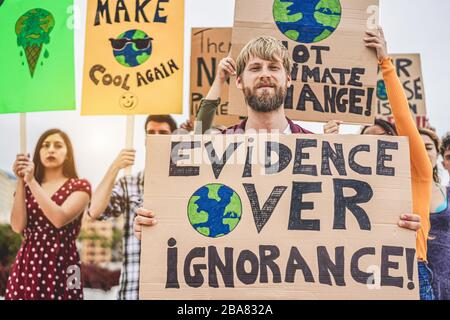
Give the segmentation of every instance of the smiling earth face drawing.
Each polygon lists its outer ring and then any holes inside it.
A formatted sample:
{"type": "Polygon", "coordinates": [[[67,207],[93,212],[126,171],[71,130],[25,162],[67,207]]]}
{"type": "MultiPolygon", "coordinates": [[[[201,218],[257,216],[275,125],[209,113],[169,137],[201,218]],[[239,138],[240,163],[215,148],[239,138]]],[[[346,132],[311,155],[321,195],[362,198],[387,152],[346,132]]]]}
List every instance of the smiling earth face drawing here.
{"type": "Polygon", "coordinates": [[[137,105],[138,103],[138,99],[136,95],[132,93],[125,93],[121,95],[119,100],[119,104],[122,108],[126,110],[130,110],[134,109],[137,105]]]}

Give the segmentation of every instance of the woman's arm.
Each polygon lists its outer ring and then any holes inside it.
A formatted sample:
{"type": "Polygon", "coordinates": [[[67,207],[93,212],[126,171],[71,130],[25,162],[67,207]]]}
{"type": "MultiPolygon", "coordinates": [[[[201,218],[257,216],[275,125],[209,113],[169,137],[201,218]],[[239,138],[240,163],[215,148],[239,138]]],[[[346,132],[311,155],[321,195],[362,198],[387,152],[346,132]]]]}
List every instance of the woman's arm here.
{"type": "Polygon", "coordinates": [[[105,211],[109,204],[115,183],[117,177],[120,170],[134,164],[136,151],[131,149],[123,149],[112,164],[103,178],[101,182],[95,191],[92,197],[91,203],[89,209],[89,216],[93,219],[99,219],[105,211]]]}
{"type": "Polygon", "coordinates": [[[30,161],[28,165],[23,171],[24,176],[24,180],[27,184],[30,190],[44,214],[53,225],[58,229],[63,227],[77,218],[86,208],[89,202],[89,196],[87,193],[78,191],[72,193],[66,200],[62,206],[58,206],[46,193],[44,190],[34,178],[34,164],[30,161]]]}
{"type": "Polygon", "coordinates": [[[27,224],[27,215],[25,199],[26,199],[25,185],[21,171],[28,165],[29,159],[26,155],[18,154],[13,166],[13,171],[18,179],[13,205],[11,212],[10,219],[11,226],[13,231],[21,235],[27,224]]]}
{"type": "Polygon", "coordinates": [[[16,188],[13,205],[11,212],[10,221],[12,230],[18,234],[22,234],[27,224],[27,214],[25,200],[25,185],[23,179],[19,179],[16,188]]]}
{"type": "Polygon", "coordinates": [[[398,77],[394,66],[387,54],[387,46],[383,31],[380,27],[379,33],[372,31],[367,31],[366,45],[376,49],[378,58],[382,69],[383,77],[388,95],[389,101],[393,114],[397,130],[400,136],[405,136],[409,137],[411,166],[415,176],[424,181],[431,181],[432,177],[432,167],[428,157],[427,152],[422,139],[410,112],[408,100],[398,77]]]}

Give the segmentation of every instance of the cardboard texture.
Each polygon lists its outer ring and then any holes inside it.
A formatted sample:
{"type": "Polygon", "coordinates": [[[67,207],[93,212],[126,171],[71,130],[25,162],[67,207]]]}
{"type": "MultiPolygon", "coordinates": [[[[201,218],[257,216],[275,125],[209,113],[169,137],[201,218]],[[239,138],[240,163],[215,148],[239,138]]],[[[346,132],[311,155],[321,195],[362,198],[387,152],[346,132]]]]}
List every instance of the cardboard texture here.
{"type": "Polygon", "coordinates": [[[144,207],[155,211],[158,223],[155,227],[144,228],[141,249],[140,286],[140,299],[264,299],[418,299],[418,279],[415,252],[415,233],[397,226],[401,214],[412,211],[408,139],[401,137],[331,136],[311,135],[247,135],[221,135],[147,136],[144,207]]]}
{"type": "MultiPolygon", "coordinates": [[[[191,49],[190,96],[190,118],[194,122],[202,98],[206,97],[211,86],[215,78],[218,63],[229,54],[231,43],[231,34],[232,28],[192,28],[191,49]]],[[[229,85],[227,84],[223,89],[221,97],[221,102],[217,110],[213,125],[223,125],[227,127],[234,125],[239,122],[239,116],[228,115],[228,93],[229,85]]]]}
{"type": "MultiPolygon", "coordinates": [[[[423,79],[420,54],[393,54],[391,55],[398,76],[403,85],[410,107],[411,113],[415,120],[418,127],[426,127],[428,124],[428,118],[426,106],[425,91],[423,79]]],[[[377,107],[378,117],[394,123],[392,111],[389,102],[386,89],[381,70],[379,68],[377,87],[377,107]]]]}
{"type": "MultiPolygon", "coordinates": [[[[375,89],[377,77],[377,60],[375,52],[364,45],[363,39],[368,28],[377,24],[377,12],[378,0],[334,0],[330,1],[308,0],[237,0],[232,38],[232,57],[236,59],[240,51],[250,40],[259,36],[272,36],[285,43],[294,61],[292,73],[293,85],[288,91],[285,106],[288,116],[293,119],[300,120],[326,122],[330,120],[341,120],[347,123],[372,124],[376,113],[375,106],[375,89]]],[[[229,110],[230,114],[246,115],[245,100],[243,94],[234,86],[230,86],[229,110]]]]}
{"type": "Polygon", "coordinates": [[[113,1],[105,1],[89,0],[87,8],[86,38],[81,115],[159,114],[182,114],[183,86],[184,16],[184,0],[174,1],[137,1],[133,0],[113,1]]]}
{"type": "Polygon", "coordinates": [[[76,109],[75,92],[74,33],[74,15],[73,0],[16,0],[3,2],[0,6],[0,26],[1,48],[0,71],[0,114],[66,110],[72,110],[76,109]]]}

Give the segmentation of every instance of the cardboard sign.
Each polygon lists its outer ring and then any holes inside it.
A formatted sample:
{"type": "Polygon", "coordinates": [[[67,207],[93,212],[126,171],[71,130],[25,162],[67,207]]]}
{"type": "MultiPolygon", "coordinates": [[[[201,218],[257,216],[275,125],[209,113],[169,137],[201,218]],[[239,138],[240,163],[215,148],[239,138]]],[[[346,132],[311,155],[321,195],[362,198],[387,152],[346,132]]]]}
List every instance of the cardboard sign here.
{"type": "MultiPolygon", "coordinates": [[[[394,54],[389,56],[391,56],[398,75],[402,84],[409,103],[411,112],[415,120],[418,127],[426,127],[428,120],[426,107],[425,92],[423,81],[421,62],[420,54],[394,54]]],[[[394,123],[394,120],[381,70],[381,67],[379,70],[379,79],[377,85],[377,101],[378,117],[394,123]]]]}
{"type": "Polygon", "coordinates": [[[401,213],[412,212],[408,139],[401,137],[331,136],[311,135],[246,135],[147,136],[147,150],[159,150],[147,153],[145,183],[144,207],[154,210],[159,224],[143,230],[140,275],[140,299],[402,299],[418,299],[418,287],[417,262],[415,256],[415,233],[397,226],[401,213]]]}
{"type": "Polygon", "coordinates": [[[75,94],[74,48],[74,13],[73,0],[13,0],[0,3],[0,36],[1,40],[0,79],[0,114],[64,110],[72,110],[76,109],[75,94]]]}
{"type": "Polygon", "coordinates": [[[182,114],[183,86],[184,16],[184,0],[174,1],[161,0],[153,1],[120,0],[116,1],[100,0],[89,0],[87,8],[86,37],[82,102],[82,115],[151,114],[182,114]]]}
{"type": "MultiPolygon", "coordinates": [[[[190,116],[192,121],[194,121],[200,106],[200,102],[208,93],[211,86],[214,81],[217,70],[218,63],[229,54],[231,46],[231,34],[232,28],[192,28],[191,55],[191,69],[190,92],[190,116]]],[[[213,123],[215,125],[223,125],[227,127],[234,125],[239,122],[239,116],[228,115],[228,94],[229,84],[226,84],[221,95],[221,103],[218,108],[213,123]]]]}
{"type": "MultiPolygon", "coordinates": [[[[293,119],[300,120],[326,122],[330,120],[341,120],[347,123],[373,123],[376,112],[375,107],[375,89],[377,78],[377,60],[375,52],[364,45],[365,32],[369,27],[377,24],[378,0],[236,0],[235,18],[232,36],[232,57],[236,58],[241,50],[250,40],[259,36],[272,36],[282,41],[288,48],[294,62],[292,73],[293,85],[288,89],[285,106],[288,116],[293,119]]],[[[230,86],[230,114],[246,115],[245,100],[242,92],[234,86],[230,86]]]]}

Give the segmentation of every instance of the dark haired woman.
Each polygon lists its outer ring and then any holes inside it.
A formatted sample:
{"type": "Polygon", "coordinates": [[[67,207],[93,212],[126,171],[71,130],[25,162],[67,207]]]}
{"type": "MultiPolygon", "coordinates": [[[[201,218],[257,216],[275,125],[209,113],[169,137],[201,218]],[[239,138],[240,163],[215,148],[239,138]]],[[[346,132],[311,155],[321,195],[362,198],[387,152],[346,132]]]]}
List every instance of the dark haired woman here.
{"type": "Polygon", "coordinates": [[[374,125],[370,126],[367,126],[362,129],[361,134],[366,135],[381,135],[398,136],[398,133],[394,123],[393,124],[385,120],[376,118],[375,121],[374,125]]]}
{"type": "Polygon", "coordinates": [[[79,179],[76,172],[73,149],[69,138],[65,133],[57,129],[53,129],[45,132],[40,138],[36,146],[33,161],[24,155],[18,155],[13,167],[14,172],[18,179],[14,202],[11,214],[11,225],[14,231],[23,235],[24,239],[11,270],[7,285],[6,300],[27,299],[56,299],[60,300],[71,299],[83,299],[83,294],[80,276],[80,261],[75,242],[80,230],[82,214],[88,205],[91,195],[91,188],[88,181],[79,179]]]}
{"type": "Polygon", "coordinates": [[[433,181],[430,208],[430,219],[431,227],[428,240],[428,259],[431,265],[434,275],[433,284],[434,294],[438,300],[450,300],[450,208],[449,203],[450,191],[440,184],[440,178],[438,173],[437,162],[439,156],[440,146],[440,140],[436,133],[428,129],[418,129],[421,135],[428,153],[433,169],[433,181]]]}

